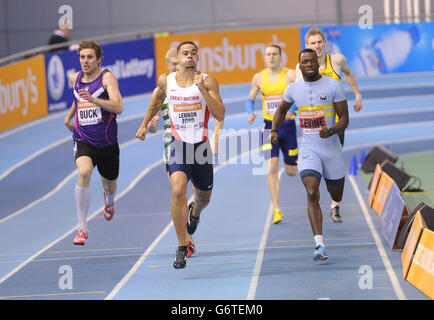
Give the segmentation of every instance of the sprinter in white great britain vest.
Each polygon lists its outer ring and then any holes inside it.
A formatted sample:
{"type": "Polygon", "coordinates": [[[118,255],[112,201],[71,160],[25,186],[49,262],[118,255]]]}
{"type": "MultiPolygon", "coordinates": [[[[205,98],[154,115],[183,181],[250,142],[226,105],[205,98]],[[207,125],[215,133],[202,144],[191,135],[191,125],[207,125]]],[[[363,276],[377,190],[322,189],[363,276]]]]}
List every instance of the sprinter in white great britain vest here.
{"type": "Polygon", "coordinates": [[[187,248],[186,231],[190,235],[194,233],[199,222],[199,216],[201,212],[209,203],[213,186],[213,169],[210,143],[208,139],[208,121],[211,114],[215,119],[215,127],[220,125],[224,118],[225,110],[219,91],[218,81],[212,76],[200,73],[197,69],[199,54],[197,44],[186,40],[177,46],[178,71],[168,75],[164,74],[160,76],[157,82],[157,86],[153,92],[147,112],[143,121],[136,134],[137,138],[144,140],[149,122],[160,110],[165,98],[167,97],[172,133],[172,149],[168,165],[172,190],[172,216],[178,240],[178,248],[173,266],[177,269],[186,267],[187,248]],[[187,185],[190,178],[193,185],[195,200],[187,206],[187,185]]]}

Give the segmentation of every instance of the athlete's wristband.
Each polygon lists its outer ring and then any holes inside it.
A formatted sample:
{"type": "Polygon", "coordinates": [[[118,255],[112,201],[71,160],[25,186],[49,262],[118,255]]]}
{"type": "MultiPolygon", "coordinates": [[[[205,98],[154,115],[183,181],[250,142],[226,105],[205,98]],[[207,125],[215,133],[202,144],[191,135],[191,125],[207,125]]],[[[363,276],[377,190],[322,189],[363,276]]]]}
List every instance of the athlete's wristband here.
{"type": "Polygon", "coordinates": [[[297,105],[293,104],[290,109],[289,112],[290,112],[295,115],[296,114],[298,109],[297,105]]]}
{"type": "Polygon", "coordinates": [[[271,133],[274,132],[278,133],[278,130],[276,129],[271,129],[271,133]]]}
{"type": "Polygon", "coordinates": [[[335,130],[333,128],[329,128],[328,131],[328,135],[331,136],[334,134],[335,134],[335,130]]]}
{"type": "Polygon", "coordinates": [[[251,99],[248,99],[245,104],[245,108],[247,112],[249,115],[253,113],[254,111],[254,105],[255,101],[251,99]]]}
{"type": "Polygon", "coordinates": [[[361,100],[362,99],[362,95],[360,94],[356,94],[355,97],[356,100],[361,100]]]}

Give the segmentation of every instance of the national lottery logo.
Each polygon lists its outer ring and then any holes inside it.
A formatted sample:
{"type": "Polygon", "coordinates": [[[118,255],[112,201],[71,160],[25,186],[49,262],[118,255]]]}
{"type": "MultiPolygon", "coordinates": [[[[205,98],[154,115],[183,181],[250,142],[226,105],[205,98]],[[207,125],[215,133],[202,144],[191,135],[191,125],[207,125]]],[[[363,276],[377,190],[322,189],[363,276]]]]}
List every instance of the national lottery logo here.
{"type": "Polygon", "coordinates": [[[56,101],[60,99],[63,94],[64,90],[65,82],[65,75],[63,63],[58,55],[53,55],[48,62],[47,75],[48,90],[50,95],[52,99],[56,101]]]}

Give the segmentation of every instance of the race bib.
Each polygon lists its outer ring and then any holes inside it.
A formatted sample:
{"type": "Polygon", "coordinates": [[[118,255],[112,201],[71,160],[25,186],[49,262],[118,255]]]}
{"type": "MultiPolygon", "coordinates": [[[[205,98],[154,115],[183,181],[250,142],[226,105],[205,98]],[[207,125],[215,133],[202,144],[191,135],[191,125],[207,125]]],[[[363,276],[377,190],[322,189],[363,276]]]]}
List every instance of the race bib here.
{"type": "Polygon", "coordinates": [[[299,117],[300,129],[304,132],[302,133],[311,134],[319,133],[320,129],[320,127],[325,127],[326,125],[325,113],[324,110],[299,110],[299,117]]]}
{"type": "Polygon", "coordinates": [[[91,125],[96,124],[102,122],[102,115],[101,108],[93,104],[88,101],[79,101],[78,104],[78,117],[79,125],[82,126],[91,125]]]}
{"type": "Polygon", "coordinates": [[[269,115],[274,115],[282,100],[282,95],[266,95],[264,96],[265,100],[266,114],[269,115]]]}
{"type": "Polygon", "coordinates": [[[199,118],[199,114],[202,110],[202,104],[200,101],[195,103],[175,104],[173,106],[173,110],[175,114],[176,119],[175,121],[177,124],[184,125],[188,126],[195,125],[199,118]]]}

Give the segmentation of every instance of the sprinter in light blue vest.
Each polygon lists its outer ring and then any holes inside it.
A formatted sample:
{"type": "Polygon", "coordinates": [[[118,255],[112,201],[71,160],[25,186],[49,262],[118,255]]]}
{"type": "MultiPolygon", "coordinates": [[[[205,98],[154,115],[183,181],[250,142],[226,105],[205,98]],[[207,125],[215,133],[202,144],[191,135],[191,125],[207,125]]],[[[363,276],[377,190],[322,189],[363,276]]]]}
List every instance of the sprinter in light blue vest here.
{"type": "Polygon", "coordinates": [[[348,125],[349,120],[347,103],[344,90],[340,82],[328,77],[320,75],[318,58],[316,52],[311,49],[305,49],[299,53],[299,66],[304,78],[288,85],[286,89],[281,103],[277,110],[273,119],[271,134],[271,142],[275,144],[278,138],[277,131],[284,120],[287,112],[293,104],[297,105],[300,126],[302,137],[299,149],[298,164],[298,171],[307,192],[307,204],[308,214],[314,236],[315,248],[313,255],[314,260],[324,260],[328,259],[322,233],[322,212],[319,203],[320,196],[319,189],[321,177],[324,177],[329,193],[334,201],[340,202],[343,194],[345,177],[345,166],[343,158],[342,149],[337,133],[345,129],[348,125]],[[336,114],[340,119],[335,122],[336,114]]]}

